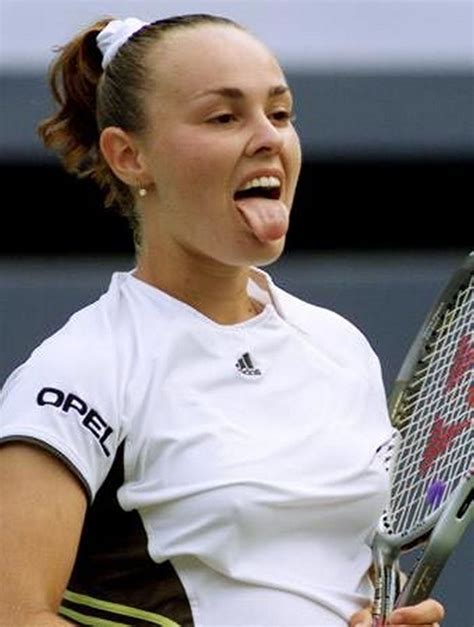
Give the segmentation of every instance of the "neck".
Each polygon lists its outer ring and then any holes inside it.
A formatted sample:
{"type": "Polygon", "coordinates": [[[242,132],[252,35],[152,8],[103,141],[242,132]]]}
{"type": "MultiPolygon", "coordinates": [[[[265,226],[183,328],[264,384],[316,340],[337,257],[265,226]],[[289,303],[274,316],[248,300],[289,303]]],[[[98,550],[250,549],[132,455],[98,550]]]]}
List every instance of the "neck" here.
{"type": "Polygon", "coordinates": [[[249,266],[237,267],[220,264],[212,260],[181,255],[179,259],[164,255],[156,256],[141,253],[138,258],[137,263],[136,277],[158,288],[173,297],[189,305],[207,317],[220,324],[235,324],[249,319],[260,313],[262,307],[248,296],[247,289],[248,278],[250,270],[249,266]]]}

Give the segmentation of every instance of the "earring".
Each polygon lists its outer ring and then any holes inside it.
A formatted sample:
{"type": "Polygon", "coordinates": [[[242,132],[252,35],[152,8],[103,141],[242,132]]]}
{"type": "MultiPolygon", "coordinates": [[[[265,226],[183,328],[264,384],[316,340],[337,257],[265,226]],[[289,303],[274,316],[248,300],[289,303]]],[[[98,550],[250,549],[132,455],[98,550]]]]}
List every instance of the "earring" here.
{"type": "Polygon", "coordinates": [[[147,189],[143,187],[139,187],[138,190],[138,195],[143,198],[144,197],[147,195],[147,189]]]}

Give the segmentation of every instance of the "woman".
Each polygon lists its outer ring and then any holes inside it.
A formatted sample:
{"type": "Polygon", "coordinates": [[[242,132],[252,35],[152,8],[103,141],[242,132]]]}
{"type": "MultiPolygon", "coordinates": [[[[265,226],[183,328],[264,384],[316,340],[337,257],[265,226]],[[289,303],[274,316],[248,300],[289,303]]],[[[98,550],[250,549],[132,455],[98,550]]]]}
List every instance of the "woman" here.
{"type": "MultiPolygon", "coordinates": [[[[370,625],[370,538],[389,489],[381,451],[391,437],[378,361],[364,337],[340,316],[298,300],[274,286],[267,274],[255,268],[273,262],[282,252],[301,161],[300,144],[292,122],[292,97],[281,68],[265,46],[237,24],[212,16],[185,16],[147,24],[135,19],[100,21],[64,47],[52,71],[52,85],[60,110],[39,127],[46,145],[58,151],[69,171],[93,177],[107,193],[106,203],[119,205],[130,218],[137,243],[137,263],[133,272],[115,274],[107,293],[97,302],[74,315],[63,329],[43,343],[6,383],[0,407],[5,511],[3,562],[3,624],[25,625],[102,624],[226,626],[370,625]]],[[[393,624],[433,625],[442,618],[443,608],[433,600],[394,613],[393,624]]]]}

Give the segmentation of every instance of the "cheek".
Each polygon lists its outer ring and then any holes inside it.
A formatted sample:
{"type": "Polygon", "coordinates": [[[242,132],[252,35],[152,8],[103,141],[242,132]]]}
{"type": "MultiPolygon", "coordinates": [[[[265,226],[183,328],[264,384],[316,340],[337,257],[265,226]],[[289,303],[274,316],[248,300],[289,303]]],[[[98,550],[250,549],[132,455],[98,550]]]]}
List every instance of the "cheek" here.
{"type": "Polygon", "coordinates": [[[238,148],[228,142],[219,141],[219,138],[201,136],[183,132],[162,140],[153,157],[158,200],[163,206],[171,209],[173,216],[178,218],[183,228],[188,228],[195,238],[199,239],[204,236],[218,239],[218,232],[222,236],[223,221],[228,220],[228,212],[224,210],[226,198],[238,158],[238,148]]]}
{"type": "Polygon", "coordinates": [[[293,202],[300,173],[302,164],[302,153],[299,138],[295,130],[287,139],[284,154],[284,162],[285,168],[289,176],[288,180],[287,197],[291,205],[293,202]]]}
{"type": "Polygon", "coordinates": [[[231,142],[225,141],[216,134],[208,133],[183,131],[182,133],[176,133],[168,145],[164,147],[165,156],[173,156],[176,163],[178,163],[183,167],[187,168],[194,173],[212,171],[220,166],[225,166],[235,153],[235,148],[231,142]]]}
{"type": "Polygon", "coordinates": [[[289,139],[290,147],[291,160],[294,170],[298,176],[301,168],[302,158],[302,152],[300,139],[298,134],[294,128],[291,130],[290,141],[289,139]]]}

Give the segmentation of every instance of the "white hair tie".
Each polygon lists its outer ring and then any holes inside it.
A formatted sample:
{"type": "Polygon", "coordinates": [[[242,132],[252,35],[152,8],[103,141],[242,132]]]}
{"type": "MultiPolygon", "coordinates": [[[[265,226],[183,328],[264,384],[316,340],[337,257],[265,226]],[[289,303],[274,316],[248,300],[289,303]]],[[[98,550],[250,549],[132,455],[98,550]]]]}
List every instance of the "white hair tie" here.
{"type": "Polygon", "coordinates": [[[121,46],[134,34],[148,23],[134,17],[121,20],[112,20],[97,36],[96,40],[99,48],[103,55],[102,66],[104,70],[115,56],[121,46]]]}

